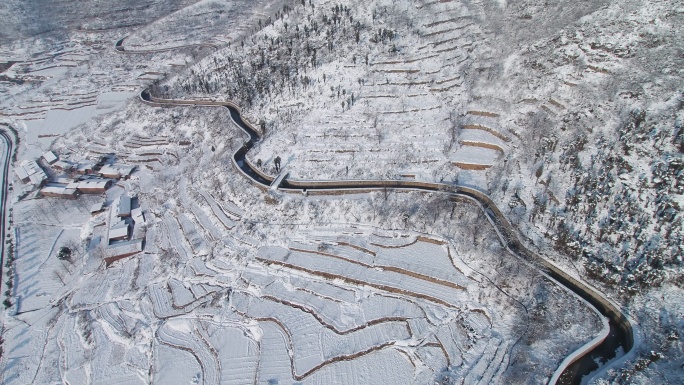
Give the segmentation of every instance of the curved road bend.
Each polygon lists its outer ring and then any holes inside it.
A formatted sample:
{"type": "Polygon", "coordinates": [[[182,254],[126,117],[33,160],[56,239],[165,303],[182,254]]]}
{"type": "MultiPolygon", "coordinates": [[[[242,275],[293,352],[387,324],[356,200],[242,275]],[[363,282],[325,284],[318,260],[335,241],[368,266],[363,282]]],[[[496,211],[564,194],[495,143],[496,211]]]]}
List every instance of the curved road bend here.
{"type": "MultiPolygon", "coordinates": [[[[602,315],[609,319],[610,332],[602,342],[567,366],[556,383],[557,385],[580,384],[583,377],[596,371],[599,367],[598,362],[605,363],[617,357],[619,348],[625,353],[630,352],[634,345],[634,335],[630,321],[616,306],[582,282],[572,277],[540,256],[529,250],[520,242],[517,232],[491,199],[482,192],[468,187],[426,182],[390,180],[342,181],[301,181],[284,179],[279,186],[287,191],[321,190],[326,191],[383,189],[384,188],[401,189],[412,189],[435,192],[440,192],[468,197],[477,201],[499,231],[503,242],[511,252],[528,261],[595,307],[602,315]]],[[[228,108],[232,119],[239,127],[249,135],[249,140],[233,155],[233,163],[252,183],[263,189],[269,188],[274,179],[253,167],[246,159],[246,154],[260,138],[259,132],[250,124],[242,119],[239,108],[235,103],[197,100],[175,100],[161,99],[151,96],[148,90],[143,90],[139,96],[142,101],[153,106],[160,107],[173,105],[220,106],[228,108]]]]}
{"type": "Polygon", "coordinates": [[[171,51],[185,48],[204,47],[210,48],[216,51],[220,48],[216,45],[210,44],[194,44],[171,47],[156,49],[149,50],[129,51],[124,48],[123,43],[126,38],[125,36],[116,42],[115,47],[116,52],[128,54],[138,54],[155,53],[159,53],[171,51]]]}

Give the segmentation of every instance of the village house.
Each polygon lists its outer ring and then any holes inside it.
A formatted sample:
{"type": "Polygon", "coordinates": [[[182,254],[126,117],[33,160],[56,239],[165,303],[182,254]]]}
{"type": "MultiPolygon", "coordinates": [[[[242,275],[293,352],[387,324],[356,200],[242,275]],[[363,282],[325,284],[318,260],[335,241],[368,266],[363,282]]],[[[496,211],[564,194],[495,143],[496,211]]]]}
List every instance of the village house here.
{"type": "Polygon", "coordinates": [[[96,178],[98,179],[88,179],[80,181],[75,181],[66,186],[69,188],[73,188],[79,191],[84,194],[101,194],[106,192],[114,183],[110,180],[96,178]]]}
{"type": "Polygon", "coordinates": [[[128,240],[129,234],[130,226],[126,223],[124,221],[120,221],[110,228],[109,233],[109,237],[110,245],[112,241],[128,240]]]}
{"type": "Polygon", "coordinates": [[[135,166],[124,165],[120,165],[108,164],[110,165],[105,165],[101,168],[99,172],[101,176],[106,178],[121,179],[128,179],[135,168],[135,166]]]}
{"type": "Polygon", "coordinates": [[[74,165],[66,161],[60,160],[59,160],[55,162],[50,166],[55,170],[67,172],[70,171],[74,168],[74,165]]]}
{"type": "Polygon", "coordinates": [[[119,202],[117,214],[118,217],[130,217],[131,215],[131,206],[132,202],[130,197],[126,195],[122,195],[119,199],[119,202]]]}
{"type": "Polygon", "coordinates": [[[79,163],[75,168],[75,172],[82,175],[93,174],[95,170],[97,164],[90,162],[86,163],[79,163]]]}
{"type": "Polygon", "coordinates": [[[143,245],[144,239],[137,239],[135,240],[120,242],[108,246],[104,248],[104,259],[107,266],[116,261],[139,253],[143,251],[143,245]]]}
{"type": "Polygon", "coordinates": [[[71,188],[67,188],[63,186],[52,185],[44,187],[40,190],[41,195],[47,197],[52,197],[70,199],[77,199],[80,193],[75,189],[71,188]]]}
{"type": "Polygon", "coordinates": [[[36,185],[40,185],[45,182],[48,178],[46,174],[36,161],[32,160],[23,160],[15,170],[15,172],[19,178],[23,183],[30,183],[36,185]]]}
{"type": "Polygon", "coordinates": [[[58,159],[56,155],[51,151],[46,151],[42,156],[42,157],[47,164],[51,165],[55,163],[58,159]]]}
{"type": "Polygon", "coordinates": [[[141,208],[137,207],[139,208],[132,209],[131,212],[131,216],[133,220],[136,225],[141,225],[145,223],[144,215],[141,208]]]}
{"type": "Polygon", "coordinates": [[[100,202],[96,203],[91,206],[89,212],[90,210],[91,215],[94,215],[100,213],[104,211],[104,202],[100,202]]]}

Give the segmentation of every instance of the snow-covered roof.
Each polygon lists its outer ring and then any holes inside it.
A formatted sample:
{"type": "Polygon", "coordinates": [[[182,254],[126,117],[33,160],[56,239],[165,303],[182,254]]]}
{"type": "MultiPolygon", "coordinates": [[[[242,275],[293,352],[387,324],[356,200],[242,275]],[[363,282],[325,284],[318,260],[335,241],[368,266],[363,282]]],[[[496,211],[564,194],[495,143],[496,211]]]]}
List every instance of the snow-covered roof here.
{"type": "Polygon", "coordinates": [[[30,182],[33,184],[39,184],[48,178],[47,177],[43,172],[39,172],[41,173],[36,173],[29,175],[30,182]]]}
{"type": "Polygon", "coordinates": [[[111,181],[104,179],[89,179],[87,180],[81,181],[77,183],[77,188],[80,189],[106,189],[108,185],[111,181]]]}
{"type": "Polygon", "coordinates": [[[114,168],[109,165],[106,165],[101,168],[99,172],[103,175],[110,177],[120,178],[121,174],[119,170],[114,168]]]}
{"type": "Polygon", "coordinates": [[[46,195],[61,195],[63,196],[68,197],[72,196],[76,194],[76,190],[74,189],[70,189],[63,186],[53,185],[49,186],[46,186],[40,190],[41,194],[46,195]]]}
{"type": "Polygon", "coordinates": [[[122,216],[127,216],[131,214],[131,199],[130,197],[126,195],[122,195],[119,199],[119,206],[117,215],[122,216]]]}
{"type": "Polygon", "coordinates": [[[66,170],[72,168],[73,166],[72,164],[65,161],[59,160],[52,164],[52,168],[66,170]]]}
{"type": "Polygon", "coordinates": [[[100,174],[109,176],[114,178],[125,177],[130,176],[136,166],[131,166],[124,164],[109,164],[104,166],[100,170],[100,174]]]}
{"type": "Polygon", "coordinates": [[[42,194],[43,193],[59,194],[63,194],[66,189],[64,187],[54,186],[46,186],[40,190],[42,194]]]}
{"type": "Polygon", "coordinates": [[[90,162],[88,163],[79,163],[76,168],[77,171],[83,173],[84,173],[91,170],[95,167],[95,163],[90,162]]]}
{"type": "Polygon", "coordinates": [[[129,225],[122,221],[121,221],[109,230],[109,238],[111,239],[124,238],[128,237],[128,235],[129,225]]]}
{"type": "Polygon", "coordinates": [[[70,178],[60,177],[58,177],[51,180],[51,181],[55,183],[58,183],[67,185],[74,182],[74,180],[70,178]]]}
{"type": "Polygon", "coordinates": [[[102,210],[104,206],[104,202],[94,203],[90,208],[90,213],[95,213],[101,211],[103,211],[102,210]]]}
{"type": "Polygon", "coordinates": [[[23,180],[25,179],[29,176],[25,169],[22,167],[17,167],[15,170],[15,172],[19,178],[19,179],[23,180]]]}
{"type": "Polygon", "coordinates": [[[131,215],[133,219],[133,220],[137,225],[144,224],[145,222],[144,216],[141,208],[131,209],[131,215]]]}
{"type": "Polygon", "coordinates": [[[58,160],[57,156],[51,151],[46,151],[42,156],[45,161],[49,164],[52,164],[58,160]]]}
{"type": "Polygon", "coordinates": [[[65,189],[64,187],[52,186],[47,186],[40,189],[41,193],[60,193],[64,191],[65,189]]]}
{"type": "Polygon", "coordinates": [[[115,257],[123,255],[131,254],[142,251],[142,245],[143,239],[124,242],[119,242],[109,246],[104,249],[104,253],[106,257],[115,257]]]}
{"type": "Polygon", "coordinates": [[[47,179],[47,176],[40,166],[33,160],[23,160],[19,165],[15,171],[20,178],[20,179],[24,180],[28,177],[33,184],[38,184],[47,179]],[[18,171],[21,169],[22,171],[18,171]]]}

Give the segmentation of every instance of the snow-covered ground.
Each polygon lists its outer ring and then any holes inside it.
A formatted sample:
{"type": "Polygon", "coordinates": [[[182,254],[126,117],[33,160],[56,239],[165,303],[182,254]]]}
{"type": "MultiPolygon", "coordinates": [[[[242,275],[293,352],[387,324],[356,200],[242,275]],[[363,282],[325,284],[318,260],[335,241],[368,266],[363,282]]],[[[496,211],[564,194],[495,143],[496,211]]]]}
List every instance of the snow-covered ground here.
{"type": "MultiPolygon", "coordinates": [[[[6,383],[60,381],[90,383],[106,378],[118,378],[125,383],[166,383],[172,378],[209,383],[237,384],[255,381],[318,383],[377,383],[397,375],[397,383],[427,383],[444,376],[488,383],[509,383],[521,378],[547,379],[565,356],[592,338],[602,326],[597,317],[580,301],[501,249],[495,233],[472,204],[455,204],[453,220],[446,212],[437,221],[453,224],[437,238],[412,231],[410,223],[400,229],[384,229],[363,221],[348,226],[329,222],[322,216],[301,217],[295,229],[266,222],[246,211],[232,230],[194,225],[201,215],[215,227],[221,222],[208,203],[190,199],[201,187],[182,182],[169,193],[182,199],[164,204],[161,218],[152,210],[146,221],[159,232],[149,240],[157,245],[159,252],[140,254],[104,269],[99,257],[85,253],[64,267],[48,250],[26,246],[33,234],[28,224],[39,212],[20,207],[43,207],[46,203],[23,202],[14,214],[19,230],[16,268],[17,312],[6,321],[6,383]],[[52,320],[47,329],[34,329],[44,317],[52,320]],[[202,253],[195,246],[198,242],[207,245],[202,253]],[[483,229],[471,235],[471,227],[483,229]],[[27,342],[19,350],[17,341],[27,342]],[[51,291],[42,288],[50,281],[51,291]],[[223,239],[213,238],[217,230],[223,239]]],[[[341,203],[348,208],[365,205],[368,198],[316,199],[282,196],[283,203],[302,206],[303,212],[333,210],[341,203]]],[[[99,222],[98,217],[62,217],[83,202],[58,200],[54,204],[66,207],[53,217],[62,226],[87,227],[77,221],[99,222]]],[[[271,222],[288,221],[289,213],[279,206],[271,210],[271,222]]],[[[386,206],[396,207],[419,196],[388,196],[386,206]]],[[[375,219],[386,224],[395,211],[375,219]]],[[[53,223],[53,238],[64,237],[53,223]]]]}
{"type": "Polygon", "coordinates": [[[672,1],[569,2],[429,1],[186,1],[122,3],[109,9],[77,9],[65,1],[51,2],[52,20],[41,27],[25,23],[29,1],[9,0],[0,10],[16,28],[1,27],[0,59],[19,62],[0,73],[0,122],[20,131],[18,159],[35,159],[48,149],[78,160],[110,152],[140,168],[131,179],[112,189],[105,200],[125,191],[143,201],[147,234],[146,251],[105,268],[100,255],[89,247],[105,219],[88,211],[97,198],[85,196],[73,201],[33,197],[18,179],[13,180],[10,238],[14,255],[3,336],[2,383],[341,383],[545,383],[566,356],[596,336],[604,323],[582,301],[505,251],[478,207],[435,194],[383,191],[345,196],[301,196],[257,189],[233,169],[231,155],[246,140],[222,108],[193,107],[153,108],[135,101],[136,93],[153,82],[159,97],[234,99],[266,136],[247,156],[271,175],[277,155],[292,179],[406,179],[455,182],[485,189],[540,253],[598,287],[626,310],[643,336],[633,359],[603,374],[597,383],[679,383],[682,377],[682,160],[681,29],[684,8],[672,1]],[[63,245],[76,252],[69,261],[55,257],[63,245]],[[113,49],[114,43],[124,37],[125,55],[113,49]]]}
{"type": "MultiPolygon", "coordinates": [[[[290,177],[312,179],[416,178],[420,180],[453,181],[487,190],[533,245],[577,276],[592,282],[629,310],[660,297],[663,305],[649,311],[669,313],[680,306],[674,298],[681,294],[682,270],[682,93],[682,30],[684,11],[678,2],[667,1],[517,2],[394,2],[378,0],[360,3],[355,1],[317,2],[314,7],[296,7],[256,34],[248,46],[217,52],[157,91],[177,97],[232,98],[245,107],[252,121],[261,123],[267,138],[248,155],[255,164],[260,159],[266,172],[274,173],[273,159],[278,155],[290,177]]],[[[646,342],[637,349],[637,358],[610,379],[655,377],[661,382],[682,382],[681,357],[682,346],[677,341],[684,325],[669,320],[660,326],[644,330],[646,342]]],[[[642,311],[627,311],[640,324],[642,311]]]]}

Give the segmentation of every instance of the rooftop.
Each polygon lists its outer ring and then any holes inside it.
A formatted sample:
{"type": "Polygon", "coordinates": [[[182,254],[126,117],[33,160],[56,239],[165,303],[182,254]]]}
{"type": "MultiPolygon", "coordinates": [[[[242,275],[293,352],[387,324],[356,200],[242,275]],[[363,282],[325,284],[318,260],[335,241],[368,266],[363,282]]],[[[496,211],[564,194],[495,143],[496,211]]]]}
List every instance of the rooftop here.
{"type": "Polygon", "coordinates": [[[131,210],[131,215],[133,219],[133,220],[137,225],[142,224],[146,223],[145,222],[144,216],[141,208],[136,208],[131,210]]]}
{"type": "Polygon", "coordinates": [[[122,221],[120,221],[120,222],[114,225],[109,231],[109,239],[112,239],[127,238],[128,236],[129,225],[122,221]]]}
{"type": "Polygon", "coordinates": [[[126,195],[122,195],[119,199],[119,203],[118,214],[119,216],[126,215],[126,216],[131,214],[131,197],[130,197],[126,195]]]}
{"type": "Polygon", "coordinates": [[[47,176],[40,166],[33,160],[25,160],[20,163],[15,172],[20,179],[24,180],[27,178],[29,178],[32,184],[38,184],[47,179],[47,176]]]}
{"type": "Polygon", "coordinates": [[[58,160],[57,156],[51,151],[46,151],[42,156],[45,161],[49,164],[52,164],[58,160]]]}
{"type": "Polygon", "coordinates": [[[120,256],[133,254],[139,252],[143,250],[143,239],[138,239],[136,240],[120,242],[115,243],[104,248],[104,253],[107,258],[111,258],[120,256]]]}
{"type": "Polygon", "coordinates": [[[90,213],[96,213],[102,211],[104,207],[104,202],[94,203],[90,208],[90,213]]]}

